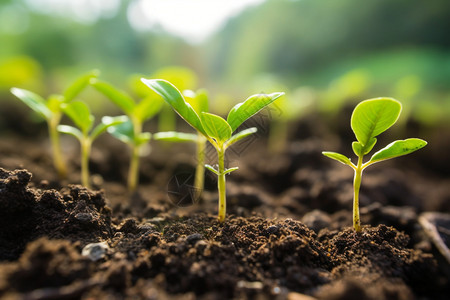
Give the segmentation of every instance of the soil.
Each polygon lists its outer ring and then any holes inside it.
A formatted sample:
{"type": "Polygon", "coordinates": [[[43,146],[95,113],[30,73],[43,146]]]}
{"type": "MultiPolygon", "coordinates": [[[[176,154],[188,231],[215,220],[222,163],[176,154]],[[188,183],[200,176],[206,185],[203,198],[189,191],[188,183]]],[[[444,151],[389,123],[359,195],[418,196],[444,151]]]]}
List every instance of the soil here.
{"type": "MultiPolygon", "coordinates": [[[[439,131],[439,136],[424,132],[418,124],[407,124],[408,131],[393,133],[402,136],[419,136],[428,140],[430,145],[413,155],[379,164],[365,172],[361,194],[362,233],[352,230],[352,170],[321,155],[322,150],[340,151],[350,156],[351,132],[346,122],[317,125],[317,116],[312,115],[291,126],[291,139],[286,149],[279,153],[268,153],[264,136],[246,144],[242,143],[228,153],[228,165],[240,167],[227,178],[227,219],[222,225],[217,222],[217,195],[214,177],[208,174],[201,201],[185,197],[182,203],[173,198],[173,182],[195,172],[194,145],[172,145],[152,143],[151,154],[142,158],[139,190],[131,195],[125,188],[128,163],[127,148],[106,134],[94,144],[90,166],[94,188],[90,190],[79,185],[78,145],[69,137],[63,137],[63,146],[71,173],[68,179],[60,180],[52,168],[49,144],[42,129],[4,133],[0,145],[0,299],[334,299],[447,299],[450,294],[450,265],[419,222],[420,217],[435,211],[447,216],[450,211],[449,160],[443,161],[436,149],[450,149],[449,129],[439,131]],[[345,138],[340,141],[336,134],[345,138]]],[[[448,249],[450,241],[448,223],[441,221],[438,228],[448,249]]],[[[189,181],[176,192],[189,195],[189,181]]],[[[208,158],[214,164],[214,155],[208,158]]],[[[386,144],[382,137],[378,143],[386,144]]]]}

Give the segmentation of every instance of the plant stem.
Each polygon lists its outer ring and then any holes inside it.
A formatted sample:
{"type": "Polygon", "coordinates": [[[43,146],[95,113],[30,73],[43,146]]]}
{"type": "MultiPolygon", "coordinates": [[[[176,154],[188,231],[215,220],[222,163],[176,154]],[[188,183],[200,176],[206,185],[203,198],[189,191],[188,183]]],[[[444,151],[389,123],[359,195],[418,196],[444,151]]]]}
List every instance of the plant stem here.
{"type": "MultiPolygon", "coordinates": [[[[136,189],[138,184],[139,178],[139,171],[140,149],[141,145],[134,143],[131,149],[131,154],[129,171],[128,176],[128,191],[133,193],[136,189]]],[[[138,119],[133,117],[132,120],[134,135],[135,138],[139,137],[142,132],[142,124],[138,119]]]]}
{"type": "Polygon", "coordinates": [[[354,191],[353,212],[353,226],[356,232],[360,232],[361,230],[360,220],[359,205],[359,193],[361,184],[362,174],[363,169],[362,164],[363,157],[362,155],[358,157],[358,163],[355,170],[354,183],[354,191]]]}
{"type": "Polygon", "coordinates": [[[222,223],[224,222],[226,213],[226,185],[224,161],[224,157],[225,151],[221,145],[219,149],[218,147],[218,162],[219,166],[218,171],[219,175],[218,176],[218,189],[219,197],[218,218],[219,222],[222,223]]]}
{"type": "Polygon", "coordinates": [[[89,160],[91,149],[91,140],[87,137],[86,137],[81,141],[81,173],[82,185],[88,188],[91,188],[90,184],[89,167],[89,160]]]}
{"type": "Polygon", "coordinates": [[[194,201],[199,200],[200,197],[204,187],[205,159],[206,141],[207,141],[205,137],[199,133],[196,145],[197,147],[197,164],[196,169],[194,186],[195,188],[195,196],[194,201]]]}
{"type": "Polygon", "coordinates": [[[64,179],[67,177],[67,170],[62,154],[59,138],[59,133],[57,129],[61,116],[61,114],[55,113],[52,117],[48,122],[49,134],[51,142],[52,147],[53,161],[54,166],[58,174],[59,178],[64,179]]]}
{"type": "Polygon", "coordinates": [[[136,145],[133,145],[132,149],[131,158],[128,177],[128,189],[130,192],[134,192],[136,190],[138,182],[139,172],[139,154],[140,146],[136,145]]]}

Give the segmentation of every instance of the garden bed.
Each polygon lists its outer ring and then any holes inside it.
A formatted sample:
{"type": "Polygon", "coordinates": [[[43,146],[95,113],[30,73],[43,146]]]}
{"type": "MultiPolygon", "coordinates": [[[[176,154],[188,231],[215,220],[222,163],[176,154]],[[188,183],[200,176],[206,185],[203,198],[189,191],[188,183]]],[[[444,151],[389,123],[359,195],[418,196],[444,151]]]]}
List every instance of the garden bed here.
{"type": "MultiPolygon", "coordinates": [[[[418,222],[423,211],[450,211],[450,193],[443,165],[429,158],[432,151],[415,154],[367,171],[361,191],[361,219],[364,231],[356,234],[351,227],[352,171],[323,157],[320,152],[326,149],[340,150],[341,144],[315,126],[316,119],[312,116],[293,127],[295,137],[283,153],[267,154],[264,140],[253,142],[228,155],[230,161],[241,169],[229,176],[227,189],[228,215],[224,225],[217,222],[217,196],[214,178],[208,175],[202,201],[186,206],[175,206],[168,196],[173,178],[194,172],[193,146],[153,144],[152,154],[142,160],[141,183],[136,193],[129,195],[124,184],[127,170],[127,147],[105,135],[94,149],[91,161],[94,191],[72,183],[79,182],[76,147],[71,147],[71,139],[62,141],[70,159],[71,175],[66,181],[59,181],[52,167],[46,140],[12,136],[0,142],[0,193],[0,297],[35,299],[120,298],[149,299],[198,297],[208,299],[226,298],[335,299],[448,299],[450,266],[418,222]],[[87,244],[105,242],[88,250],[87,244]]],[[[445,223],[439,229],[445,231],[445,223]]]]}

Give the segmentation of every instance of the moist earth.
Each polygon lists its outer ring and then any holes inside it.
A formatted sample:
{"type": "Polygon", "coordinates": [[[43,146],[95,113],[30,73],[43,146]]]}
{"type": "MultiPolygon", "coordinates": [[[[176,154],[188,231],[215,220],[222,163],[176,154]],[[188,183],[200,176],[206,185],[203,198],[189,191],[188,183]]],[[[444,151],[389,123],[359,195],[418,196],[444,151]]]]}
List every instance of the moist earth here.
{"type": "MultiPolygon", "coordinates": [[[[417,219],[425,212],[435,211],[450,212],[449,181],[445,162],[437,163],[425,153],[418,152],[416,159],[402,159],[366,171],[361,192],[361,220],[364,225],[361,234],[351,229],[352,170],[322,157],[321,150],[344,151],[347,141],[340,142],[313,126],[315,122],[313,117],[293,127],[293,140],[282,153],[267,153],[264,140],[244,145],[228,157],[229,164],[241,168],[228,177],[227,185],[228,213],[225,223],[219,224],[216,217],[217,196],[214,177],[207,176],[202,199],[192,199],[192,205],[176,206],[167,193],[172,179],[180,174],[193,173],[195,162],[190,154],[196,152],[192,146],[155,144],[150,155],[142,159],[141,184],[136,193],[130,194],[126,192],[127,148],[109,137],[103,137],[94,149],[90,165],[93,175],[93,191],[72,183],[79,182],[77,153],[68,150],[69,166],[73,171],[67,180],[59,180],[52,168],[46,140],[11,136],[0,141],[0,204],[0,298],[5,299],[344,299],[448,299],[450,270],[449,264],[426,235],[417,219]]],[[[439,232],[448,233],[441,223],[439,232]]],[[[64,147],[72,149],[69,141],[64,147]]]]}

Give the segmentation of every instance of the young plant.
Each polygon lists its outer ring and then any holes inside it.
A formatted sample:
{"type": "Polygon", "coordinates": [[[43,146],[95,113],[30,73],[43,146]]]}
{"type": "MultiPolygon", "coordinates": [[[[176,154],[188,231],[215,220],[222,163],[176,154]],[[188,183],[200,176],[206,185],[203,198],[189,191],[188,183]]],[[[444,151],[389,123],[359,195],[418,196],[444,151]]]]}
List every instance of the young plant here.
{"type": "Polygon", "coordinates": [[[225,151],[232,145],[238,141],[256,132],[258,130],[254,127],[243,130],[233,135],[236,130],[242,123],[284,94],[283,93],[259,94],[251,96],[243,102],[238,104],[231,109],[226,120],[214,114],[203,112],[199,115],[185,100],[183,96],[176,87],[169,82],[161,79],[149,80],[143,78],[142,81],[150,88],[163,97],[184,120],[206,138],[213,146],[216,150],[218,155],[218,170],[209,165],[204,166],[218,176],[218,190],[219,198],[218,219],[221,223],[225,221],[226,207],[226,182],[225,175],[239,168],[236,167],[225,169],[225,151]]]}
{"type": "Polygon", "coordinates": [[[73,101],[62,106],[64,113],[66,113],[78,128],[66,125],[60,125],[57,127],[58,131],[64,133],[72,135],[79,140],[81,148],[81,174],[82,184],[87,187],[90,188],[89,175],[89,159],[93,141],[101,134],[106,131],[108,127],[116,125],[124,122],[128,119],[126,116],[112,117],[103,117],[100,124],[93,128],[94,122],[94,116],[91,115],[89,108],[84,102],[78,101],[73,101]]]}
{"type": "Polygon", "coordinates": [[[147,132],[142,132],[144,122],[150,119],[158,113],[161,108],[163,101],[156,95],[148,92],[138,104],[134,99],[124,92],[117,89],[108,83],[95,79],[90,82],[95,88],[106,96],[124,112],[128,116],[129,121],[120,124],[109,128],[108,132],[129,146],[131,150],[131,154],[130,165],[128,175],[128,189],[131,193],[136,190],[139,179],[139,160],[142,147],[151,140],[151,134],[147,132]]]}
{"type": "Polygon", "coordinates": [[[67,169],[61,150],[59,139],[59,135],[57,127],[60,123],[61,118],[63,114],[62,109],[62,105],[70,102],[86,87],[91,79],[97,77],[99,73],[96,69],[83,75],[73,82],[65,91],[62,95],[51,95],[45,100],[40,96],[30,91],[18,88],[12,88],[11,93],[13,94],[41,116],[47,122],[52,149],[54,166],[60,178],[66,178],[67,174],[67,169]]]}
{"type": "Polygon", "coordinates": [[[351,117],[351,127],[356,137],[357,141],[352,143],[352,149],[358,158],[356,166],[348,157],[341,154],[333,152],[321,152],[326,156],[336,160],[351,167],[355,171],[354,180],[353,219],[353,226],[356,232],[361,232],[359,209],[359,193],[363,170],[372,164],[411,153],[427,145],[426,141],[416,138],[411,138],[404,140],[398,140],[391,143],[382,149],[373,154],[367,162],[363,163],[363,157],[372,150],[377,141],[376,137],[389,128],[396,122],[399,117],[402,108],[401,103],[394,99],[390,98],[376,98],[363,101],[356,106],[351,117]]]}
{"type": "MultiPolygon", "coordinates": [[[[199,131],[195,134],[169,131],[167,132],[160,132],[153,135],[153,139],[171,142],[192,142],[196,144],[197,165],[196,168],[194,185],[195,191],[194,199],[199,199],[203,190],[204,186],[205,161],[206,139],[199,131]]],[[[208,96],[206,90],[200,90],[195,93],[190,90],[186,90],[182,93],[185,99],[197,113],[208,112],[208,96]]]]}

